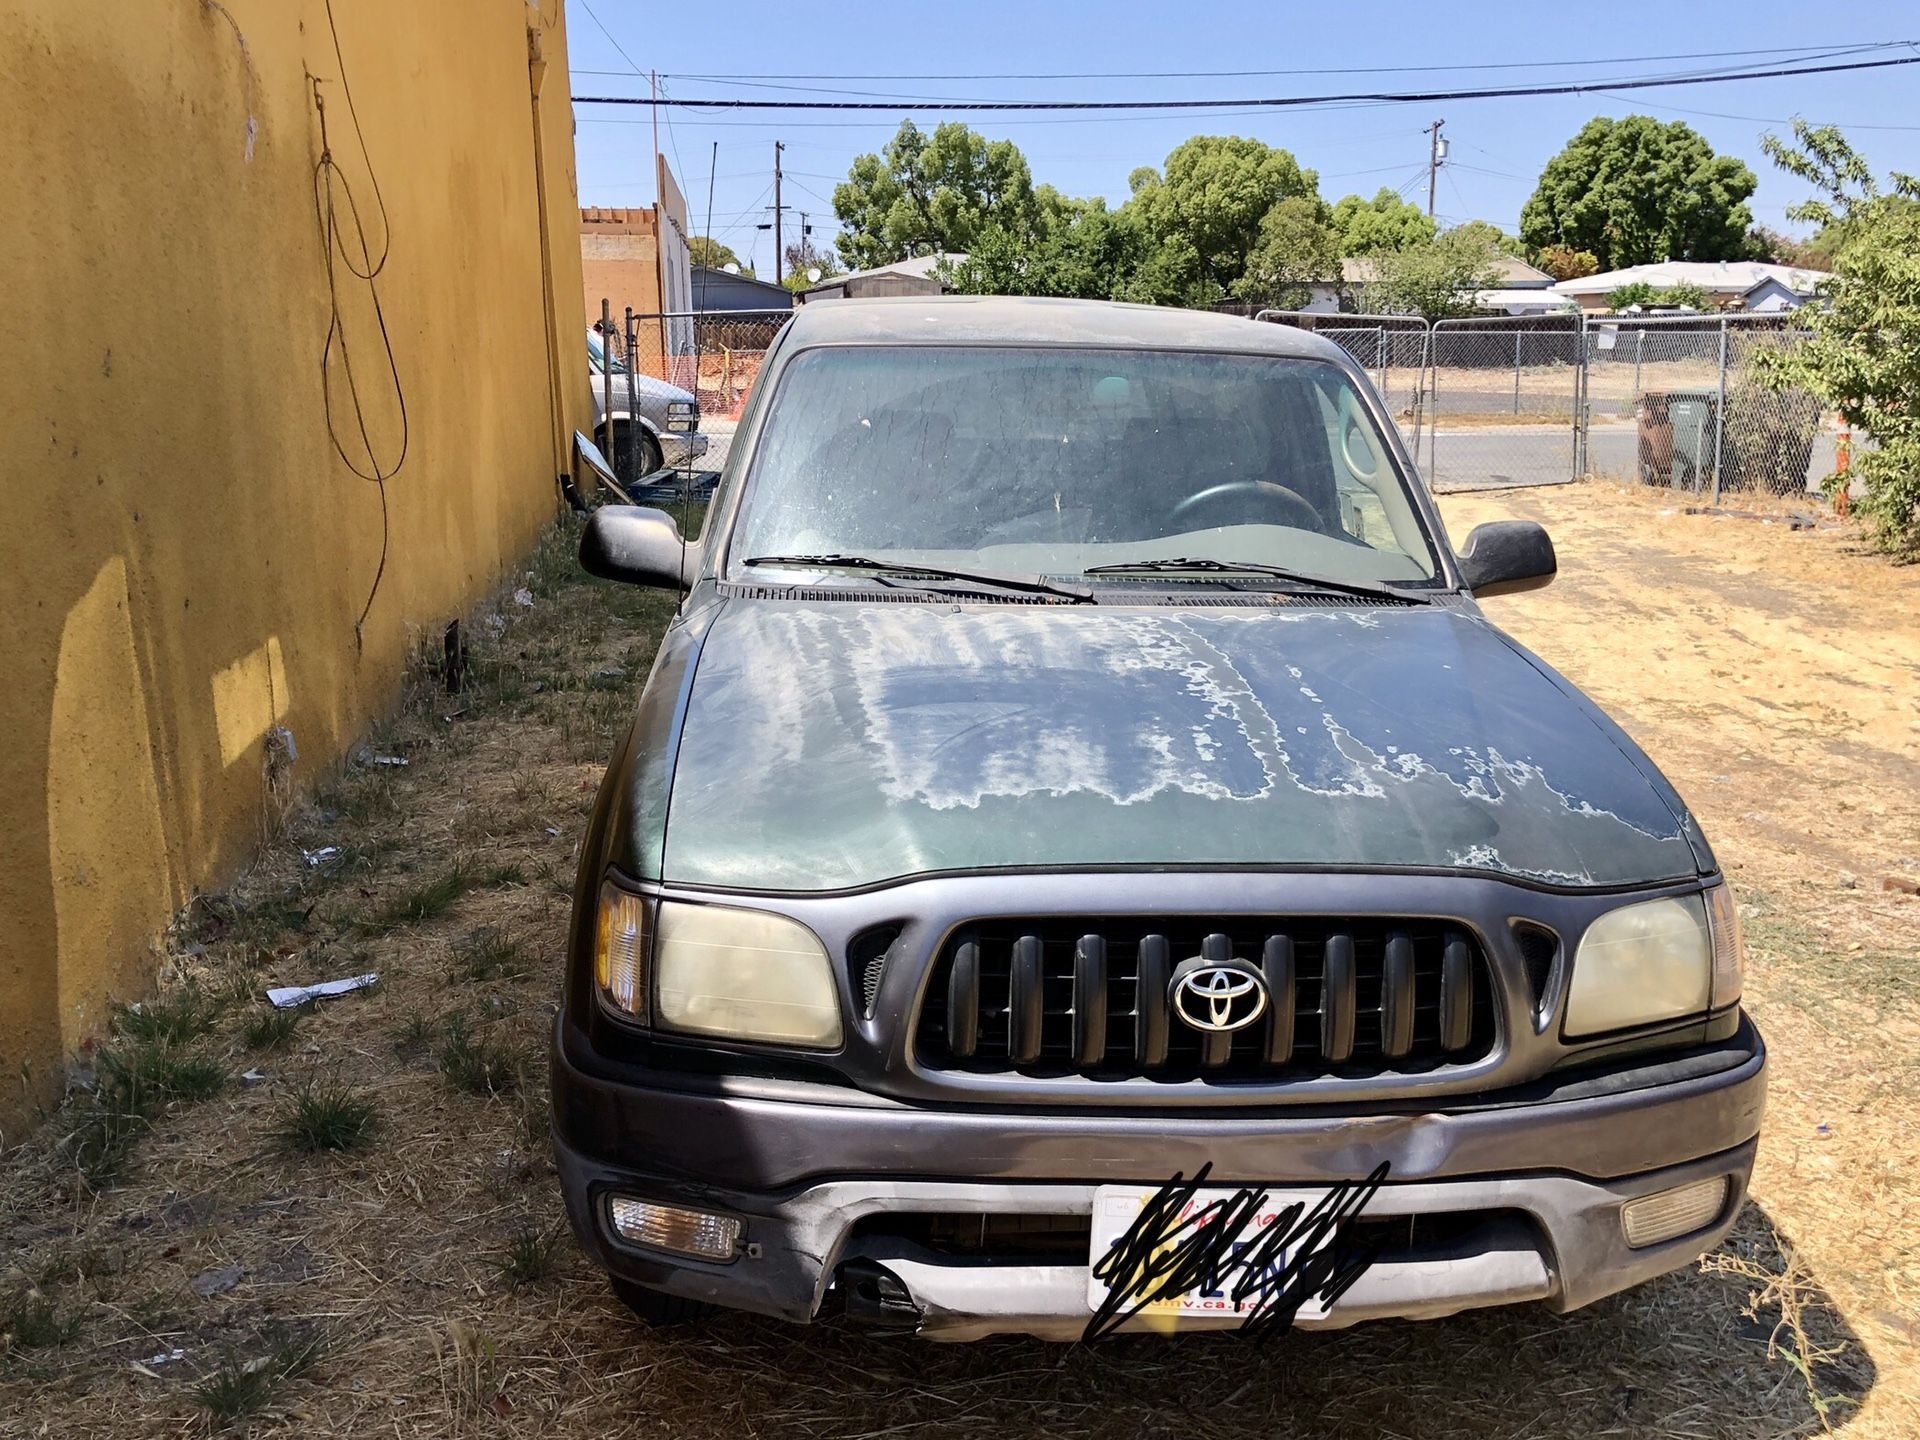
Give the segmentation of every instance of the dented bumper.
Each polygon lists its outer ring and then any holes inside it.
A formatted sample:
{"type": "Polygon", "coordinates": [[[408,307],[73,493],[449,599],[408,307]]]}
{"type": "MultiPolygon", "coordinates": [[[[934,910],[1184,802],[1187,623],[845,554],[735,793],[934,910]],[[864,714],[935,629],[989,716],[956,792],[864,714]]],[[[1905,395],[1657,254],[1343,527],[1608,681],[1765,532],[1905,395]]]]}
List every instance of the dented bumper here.
{"type": "MultiPolygon", "coordinates": [[[[1372,1266],[1325,1317],[1300,1323],[1329,1329],[1384,1316],[1432,1318],[1479,1306],[1537,1300],[1568,1310],[1680,1266],[1717,1243],[1731,1226],[1745,1192],[1763,1109],[1765,1050],[1750,1022],[1724,1044],[1582,1077],[1505,1100],[1497,1093],[1441,1109],[1395,1113],[1017,1113],[930,1109],[835,1086],[645,1072],[602,1064],[563,1016],[554,1051],[554,1143],[567,1203],[580,1242],[612,1275],[666,1292],[804,1322],[839,1302],[868,1317],[956,1341],[1002,1332],[1077,1339],[1088,1322],[1087,1254],[1072,1255],[1072,1216],[1089,1216],[1098,1184],[1153,1184],[1211,1163],[1211,1183],[1300,1190],[1360,1179],[1384,1161],[1388,1180],[1364,1211],[1389,1240],[1372,1266]],[[612,1234],[604,1202],[614,1192],[717,1212],[743,1221],[741,1252],[724,1264],[633,1248],[612,1234]],[[1631,1248],[1620,1223],[1623,1202],[1715,1176],[1726,1179],[1725,1199],[1708,1223],[1664,1243],[1631,1248]],[[1060,1254],[963,1252],[925,1242],[926,1216],[1050,1217],[1065,1237],[1060,1254]],[[865,1292],[882,1279],[886,1305],[865,1292]]],[[[1182,1320],[1181,1329],[1236,1321],[1182,1320]]]]}

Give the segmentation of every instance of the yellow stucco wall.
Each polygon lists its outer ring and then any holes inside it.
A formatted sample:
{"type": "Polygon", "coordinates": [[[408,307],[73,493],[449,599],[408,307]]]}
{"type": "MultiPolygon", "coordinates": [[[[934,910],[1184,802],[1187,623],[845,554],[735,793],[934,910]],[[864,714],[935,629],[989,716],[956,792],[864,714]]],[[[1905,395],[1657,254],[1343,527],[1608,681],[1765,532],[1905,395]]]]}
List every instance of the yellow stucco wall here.
{"type": "MultiPolygon", "coordinates": [[[[586,415],[577,206],[561,0],[332,0],[338,58],[324,0],[0,0],[0,656],[0,1125],[9,1136],[33,1102],[56,1092],[63,1055],[100,1028],[108,998],[138,995],[151,979],[153,939],[194,890],[224,884],[256,847],[266,807],[265,744],[272,726],[293,732],[299,780],[328,764],[394,698],[410,642],[445,625],[524,552],[554,509],[566,438],[586,415]],[[406,403],[406,463],[388,484],[389,558],[363,629],[355,631],[381,556],[381,495],[342,464],[329,441],[321,372],[330,319],[329,268],[314,194],[320,132],[311,77],[316,77],[335,159],[379,252],[384,200],[387,261],[375,281],[406,403]],[[365,154],[341,82],[343,58],[365,154]],[[530,33],[546,65],[529,67],[530,33]]],[[[377,452],[393,454],[400,425],[367,292],[334,256],[343,332],[377,452]]],[[[339,428],[355,437],[336,345],[331,389],[339,428]]]]}

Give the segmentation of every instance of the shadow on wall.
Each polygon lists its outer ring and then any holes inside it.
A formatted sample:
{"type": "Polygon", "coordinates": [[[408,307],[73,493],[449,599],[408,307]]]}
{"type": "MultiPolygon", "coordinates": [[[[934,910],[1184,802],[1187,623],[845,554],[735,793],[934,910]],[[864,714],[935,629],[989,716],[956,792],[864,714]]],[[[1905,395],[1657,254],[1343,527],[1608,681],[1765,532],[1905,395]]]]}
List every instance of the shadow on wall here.
{"type": "MultiPolygon", "coordinates": [[[[105,1027],[108,997],[138,995],[152,983],[156,927],[189,899],[195,875],[224,850],[244,851],[270,824],[272,796],[294,761],[286,722],[294,702],[278,634],[186,685],[166,657],[184,649],[183,636],[156,636],[136,599],[127,558],[117,552],[93,560],[90,583],[65,605],[41,588],[27,614],[48,623],[14,632],[21,655],[52,655],[50,683],[14,687],[7,778],[39,772],[38,803],[12,804],[21,789],[8,785],[4,979],[8,1001],[0,1035],[11,1063],[4,1083],[24,1082],[29,1105],[56,1097],[63,1058],[105,1027]],[[209,776],[196,764],[183,776],[180,729],[215,737],[221,775],[209,776]],[[258,823],[235,834],[227,797],[250,795],[258,823]],[[27,720],[17,713],[32,692],[40,714],[27,720]]],[[[67,554],[59,566],[29,575],[36,588],[83,569],[67,554]]]]}

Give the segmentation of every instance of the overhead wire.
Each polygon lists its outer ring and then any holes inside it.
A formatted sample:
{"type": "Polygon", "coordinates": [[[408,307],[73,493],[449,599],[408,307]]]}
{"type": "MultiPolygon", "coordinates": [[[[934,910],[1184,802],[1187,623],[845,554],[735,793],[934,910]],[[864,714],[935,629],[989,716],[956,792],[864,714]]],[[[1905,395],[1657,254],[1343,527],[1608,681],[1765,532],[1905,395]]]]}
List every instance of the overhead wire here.
{"type": "Polygon", "coordinates": [[[621,45],[610,29],[600,19],[587,0],[579,0],[581,7],[613,47],[627,63],[632,73],[643,76],[648,73],[641,69],[621,45]]]}
{"type": "MultiPolygon", "coordinates": [[[[1294,69],[1050,72],[912,73],[771,73],[748,72],[701,74],[681,73],[675,78],[697,80],[993,80],[1145,79],[1251,78],[1313,74],[1399,74],[1588,67],[1611,64],[1699,59],[1736,59],[1755,56],[1804,55],[1825,47],[1797,46],[1574,59],[1455,63],[1400,66],[1313,67],[1294,69]]],[[[1855,42],[1830,53],[1877,48],[1893,42],[1855,42]]],[[[620,72],[578,69],[577,74],[608,75],[620,72]]]]}
{"type": "MultiPolygon", "coordinates": [[[[1263,110],[1327,106],[1345,103],[1398,104],[1595,93],[1887,69],[1920,64],[1919,53],[1880,59],[1856,59],[1816,65],[1799,64],[1716,72],[1546,84],[1410,91],[1362,91],[1300,96],[1101,100],[1028,99],[931,102],[924,108],[973,113],[1120,111],[1137,112],[1180,111],[1227,107],[1263,110]]],[[[875,100],[800,100],[723,97],[688,97],[660,101],[684,109],[795,111],[900,111],[900,102],[875,100]]],[[[575,104],[642,105],[653,103],[644,96],[575,96],[575,104]]]]}
{"type": "MultiPolygon", "coordinates": [[[[703,84],[882,100],[889,100],[925,105],[963,105],[988,101],[991,97],[924,94],[863,90],[840,86],[812,86],[776,83],[749,78],[676,74],[670,78],[703,84]]],[[[1865,54],[1900,46],[1901,42],[1877,42],[1836,48],[1802,47],[1790,53],[1793,64],[1844,56],[1865,54]]],[[[1707,78],[1743,67],[1737,65],[1665,72],[1660,78],[1707,78]]],[[[1252,72],[1258,74],[1286,75],[1297,74],[1358,74],[1405,73],[1388,70],[1371,70],[1363,67],[1345,70],[1252,72]]],[[[1621,77],[1629,80],[1648,78],[1644,73],[1621,77]]],[[[1426,67],[1451,70],[1480,68],[1478,67],[1426,67]]],[[[624,72],[598,72],[615,76],[624,72]]],[[[1608,62],[1577,62],[1588,65],[1608,62]]],[[[1565,65],[1575,62],[1545,62],[1565,65]]],[[[1603,83],[1597,77],[1588,83],[1603,83]]],[[[1512,66],[1491,68],[1525,68],[1512,66]]],[[[1016,77],[989,77],[995,79],[1016,77]]]]}
{"type": "MultiPolygon", "coordinates": [[[[1650,100],[1634,101],[1677,114],[1716,119],[1782,126],[1792,126],[1796,117],[1765,117],[1708,111],[1675,106],[1650,100]]],[[[1817,125],[1830,125],[1845,130],[1912,133],[1920,132],[1920,125],[1909,125],[1826,120],[1811,122],[1817,125]]],[[[1602,92],[1596,92],[1607,98],[1621,98],[1602,92]]]]}

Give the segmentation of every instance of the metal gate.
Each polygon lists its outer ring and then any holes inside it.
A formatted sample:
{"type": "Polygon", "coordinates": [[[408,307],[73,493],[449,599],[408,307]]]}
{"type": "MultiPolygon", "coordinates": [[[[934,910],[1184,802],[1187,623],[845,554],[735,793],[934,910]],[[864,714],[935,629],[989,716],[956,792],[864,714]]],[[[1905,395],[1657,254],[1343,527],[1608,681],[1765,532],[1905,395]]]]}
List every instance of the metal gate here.
{"type": "Polygon", "coordinates": [[[1584,346],[1582,318],[1548,316],[1442,320],[1433,325],[1428,372],[1426,474],[1434,489],[1490,488],[1571,481],[1584,473],[1584,346]]]}

